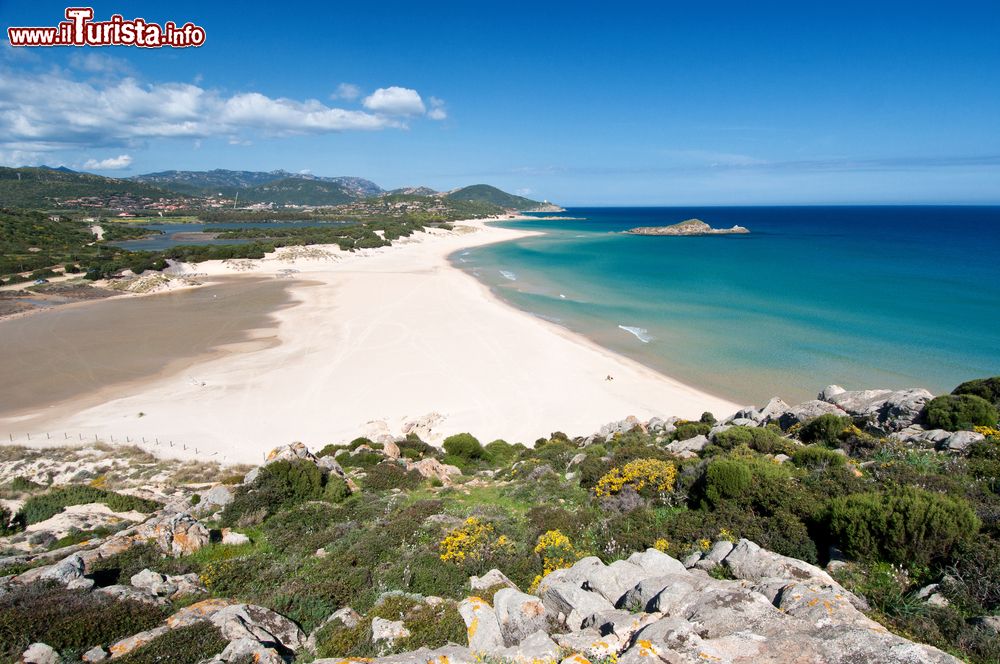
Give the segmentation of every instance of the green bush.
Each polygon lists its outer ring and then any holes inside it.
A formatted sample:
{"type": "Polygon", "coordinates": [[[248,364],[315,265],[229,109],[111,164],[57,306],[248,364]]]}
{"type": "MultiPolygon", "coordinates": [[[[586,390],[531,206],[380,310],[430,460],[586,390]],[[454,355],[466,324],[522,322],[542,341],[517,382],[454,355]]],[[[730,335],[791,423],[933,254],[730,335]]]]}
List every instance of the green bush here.
{"type": "Polygon", "coordinates": [[[953,395],[958,395],[967,394],[977,396],[991,403],[998,408],[1000,408],[1000,376],[995,376],[990,378],[976,379],[964,382],[955,388],[952,392],[953,395]]]}
{"type": "Polygon", "coordinates": [[[496,465],[503,466],[510,464],[517,459],[519,452],[515,447],[503,440],[498,439],[491,442],[485,446],[485,451],[489,459],[496,465]]]}
{"type": "Polygon", "coordinates": [[[55,489],[40,495],[30,497],[21,508],[18,517],[26,526],[43,521],[59,513],[67,506],[92,503],[103,503],[116,512],[136,511],[149,514],[159,508],[160,504],[156,502],[100,489],[85,485],[73,485],[55,489]]]}
{"type": "Polygon", "coordinates": [[[470,461],[487,459],[487,453],[479,441],[475,437],[468,433],[461,433],[450,436],[444,440],[443,447],[448,455],[470,461]]]}
{"type": "Polygon", "coordinates": [[[359,437],[352,440],[348,445],[348,449],[352,451],[356,450],[359,446],[365,445],[370,447],[373,445],[373,441],[365,437],[359,437]]]}
{"type": "Polygon", "coordinates": [[[0,661],[16,661],[31,643],[43,641],[70,659],[98,644],[109,644],[158,625],[165,617],[161,610],[146,603],[131,601],[116,601],[107,596],[83,591],[70,591],[57,586],[41,584],[32,584],[25,586],[18,586],[0,597],[0,661]]]}
{"type": "Polygon", "coordinates": [[[368,469],[362,482],[365,489],[372,491],[386,491],[394,489],[401,489],[406,490],[415,488],[423,482],[423,478],[419,472],[415,470],[407,471],[397,463],[390,461],[385,461],[368,469]]]}
{"type": "Polygon", "coordinates": [[[316,456],[319,457],[335,456],[337,452],[341,450],[348,449],[346,445],[331,444],[327,444],[317,452],[316,456]]]}
{"type": "Polygon", "coordinates": [[[843,466],[846,462],[846,456],[824,447],[816,445],[810,445],[797,449],[792,455],[791,460],[796,466],[813,469],[818,469],[830,467],[843,466]]]}
{"type": "Polygon", "coordinates": [[[352,492],[347,482],[341,477],[331,474],[327,479],[323,495],[324,499],[333,503],[340,503],[350,496],[352,492]]]}
{"type": "Polygon", "coordinates": [[[979,396],[968,394],[958,395],[944,395],[936,397],[926,404],[923,415],[929,427],[951,431],[966,430],[976,426],[996,427],[998,418],[996,406],[979,396]]]}
{"type": "Polygon", "coordinates": [[[712,504],[717,505],[725,500],[736,499],[744,495],[749,489],[753,479],[751,471],[745,463],[732,459],[717,459],[708,464],[705,475],[705,495],[712,504]]]}
{"type": "Polygon", "coordinates": [[[714,444],[725,450],[731,450],[742,445],[764,454],[791,454],[797,447],[794,443],[784,438],[779,431],[772,427],[757,427],[735,426],[716,434],[714,444]]]}
{"type": "Polygon", "coordinates": [[[836,446],[842,435],[852,424],[851,418],[846,416],[840,416],[830,413],[826,413],[806,422],[802,427],[799,433],[800,440],[806,443],[815,443],[830,446],[836,446]]]}
{"type": "Polygon", "coordinates": [[[325,478],[318,465],[306,460],[281,460],[263,466],[251,485],[239,487],[232,502],[223,510],[222,519],[223,525],[249,525],[261,522],[282,508],[290,507],[308,500],[321,499],[323,495],[325,478]]]}
{"type": "Polygon", "coordinates": [[[222,636],[221,631],[211,623],[203,622],[171,630],[137,649],[115,660],[119,664],[195,664],[210,659],[224,650],[228,644],[228,640],[222,636]]]}
{"type": "Polygon", "coordinates": [[[672,439],[680,441],[689,439],[701,435],[707,435],[713,426],[703,422],[685,422],[677,425],[675,430],[672,434],[672,439]]]}
{"type": "Polygon", "coordinates": [[[19,530],[18,526],[12,523],[13,516],[8,508],[0,504],[0,536],[5,536],[13,534],[19,530]]]}
{"type": "Polygon", "coordinates": [[[890,492],[857,494],[836,498],[830,502],[828,518],[830,533],[843,551],[851,557],[864,560],[885,560],[909,567],[943,563],[949,560],[956,545],[975,536],[980,524],[978,517],[964,500],[933,493],[912,486],[908,486],[890,492]]]}

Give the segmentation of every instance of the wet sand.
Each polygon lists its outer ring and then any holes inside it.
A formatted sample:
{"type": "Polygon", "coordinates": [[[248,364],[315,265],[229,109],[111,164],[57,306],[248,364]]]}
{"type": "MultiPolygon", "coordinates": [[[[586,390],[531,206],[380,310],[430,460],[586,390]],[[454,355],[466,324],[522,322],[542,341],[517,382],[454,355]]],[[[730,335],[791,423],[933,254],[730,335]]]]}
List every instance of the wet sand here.
{"type": "Polygon", "coordinates": [[[65,406],[75,410],[99,403],[108,397],[128,392],[128,386],[151,378],[170,376],[203,361],[229,353],[265,348],[277,344],[274,313],[293,304],[287,280],[243,278],[221,278],[219,283],[197,289],[66,305],[23,317],[0,321],[0,416],[29,427],[42,412],[49,419],[65,406]]]}

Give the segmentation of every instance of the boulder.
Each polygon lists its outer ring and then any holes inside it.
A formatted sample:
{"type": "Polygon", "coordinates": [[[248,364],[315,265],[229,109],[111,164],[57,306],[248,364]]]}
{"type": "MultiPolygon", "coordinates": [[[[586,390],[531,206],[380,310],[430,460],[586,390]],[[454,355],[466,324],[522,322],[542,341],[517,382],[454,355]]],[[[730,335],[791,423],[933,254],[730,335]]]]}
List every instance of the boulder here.
{"type": "Polygon", "coordinates": [[[985,435],[972,431],[958,431],[950,434],[943,442],[939,444],[939,448],[945,450],[953,452],[964,452],[968,447],[974,443],[985,439],[985,435]]]}
{"type": "Polygon", "coordinates": [[[87,651],[81,656],[81,660],[89,664],[93,664],[107,660],[109,656],[108,652],[101,646],[96,646],[87,651]]]}
{"type": "Polygon", "coordinates": [[[130,579],[130,584],[134,587],[147,592],[155,596],[167,597],[173,595],[178,589],[176,584],[172,583],[168,577],[148,569],[143,569],[142,571],[134,575],[130,579]]]}
{"type": "Polygon", "coordinates": [[[362,617],[352,607],[342,607],[323,620],[309,635],[305,643],[304,648],[309,652],[315,654],[317,645],[317,635],[321,630],[334,621],[340,621],[346,628],[353,628],[360,622],[362,617]]]}
{"type": "Polygon", "coordinates": [[[118,601],[134,601],[162,607],[168,605],[168,600],[164,597],[160,597],[155,594],[143,589],[135,588],[131,586],[121,584],[117,584],[97,589],[95,592],[99,594],[106,595],[113,598],[118,601]]]}
{"type": "Polygon", "coordinates": [[[84,577],[85,565],[82,557],[77,554],[73,554],[54,564],[32,569],[14,577],[13,581],[18,584],[26,584],[41,581],[48,581],[55,582],[71,590],[77,589],[90,590],[94,585],[93,580],[84,577]]]}
{"type": "Polygon", "coordinates": [[[139,526],[135,539],[142,540],[150,539],[155,541],[156,545],[165,553],[177,557],[190,554],[209,544],[211,538],[209,530],[190,515],[182,513],[178,513],[151,520],[139,526]]]}
{"type": "Polygon", "coordinates": [[[693,566],[699,569],[707,571],[719,565],[732,550],[735,546],[732,542],[725,540],[720,540],[715,542],[711,550],[698,560],[693,566]]]}
{"type": "Polygon", "coordinates": [[[613,610],[614,606],[602,595],[582,589],[579,585],[568,582],[554,582],[539,587],[539,596],[548,612],[556,616],[564,616],[563,623],[573,630],[579,629],[586,618],[596,613],[613,610]]]}
{"type": "Polygon", "coordinates": [[[627,560],[631,563],[640,567],[650,576],[683,573],[687,571],[682,563],[675,558],[663,552],[653,548],[650,548],[645,551],[632,554],[627,560]]]}
{"type": "Polygon", "coordinates": [[[624,594],[649,575],[643,567],[625,560],[618,560],[606,566],[596,567],[590,570],[585,579],[584,587],[601,595],[613,605],[617,605],[624,594]]]}
{"type": "Polygon", "coordinates": [[[224,637],[230,641],[245,638],[256,640],[268,646],[296,652],[304,647],[307,637],[293,621],[264,607],[247,604],[231,604],[214,612],[208,619],[213,624],[220,629],[224,637]]]}
{"type": "Polygon", "coordinates": [[[506,646],[513,646],[519,643],[528,636],[546,628],[548,615],[546,608],[538,597],[526,594],[515,589],[508,588],[495,592],[493,605],[506,646]]]}
{"type": "Polygon", "coordinates": [[[863,419],[867,428],[877,433],[887,434],[904,429],[917,422],[924,407],[934,396],[926,390],[917,388],[902,390],[873,390],[847,391],[832,395],[826,401],[842,409],[853,417],[863,419]]]}
{"type": "Polygon", "coordinates": [[[436,479],[446,486],[452,483],[452,476],[461,475],[461,470],[455,466],[442,463],[436,459],[432,458],[426,458],[416,462],[407,460],[406,465],[407,470],[415,470],[423,477],[429,479],[436,479]]]}
{"type": "Polygon", "coordinates": [[[232,491],[228,486],[220,484],[203,493],[199,494],[200,500],[198,504],[194,506],[192,512],[198,515],[211,515],[229,505],[233,500],[234,496],[232,491]]]}
{"type": "Polygon", "coordinates": [[[970,619],[969,623],[976,627],[987,631],[993,634],[1000,635],[1000,616],[979,616],[970,619]]]}
{"type": "Polygon", "coordinates": [[[374,617],[371,625],[372,639],[374,643],[385,642],[391,646],[396,641],[410,636],[410,632],[405,626],[403,621],[391,621],[378,617],[374,617]]]}
{"type": "Polygon", "coordinates": [[[847,412],[835,405],[821,400],[813,400],[804,402],[790,408],[776,418],[768,419],[767,422],[776,421],[783,429],[787,429],[796,424],[801,424],[825,414],[831,414],[839,416],[846,416],[847,412]]]}
{"type": "Polygon", "coordinates": [[[704,435],[700,435],[681,441],[675,441],[665,446],[666,450],[679,456],[684,456],[690,454],[697,454],[704,450],[709,444],[709,439],[704,435]]]}
{"type": "MultiPolygon", "coordinates": [[[[758,422],[767,422],[776,420],[790,409],[790,405],[778,397],[773,397],[757,414],[756,418],[750,417],[758,422]]],[[[749,415],[753,413],[746,413],[749,415]]]]}
{"type": "Polygon", "coordinates": [[[458,610],[466,625],[467,629],[468,647],[475,652],[491,652],[505,647],[504,639],[497,616],[493,608],[480,598],[476,597],[470,597],[459,603],[458,610]]]}
{"type": "Polygon", "coordinates": [[[529,635],[513,646],[496,651],[493,655],[503,661],[509,661],[518,664],[537,664],[541,662],[553,662],[559,659],[561,649],[545,631],[539,630],[529,635]]]}
{"type": "Polygon", "coordinates": [[[174,613],[166,619],[166,625],[172,629],[188,626],[209,620],[216,614],[227,607],[235,605],[234,601],[214,598],[204,600],[183,608],[174,613]]]}
{"type": "Polygon", "coordinates": [[[486,591],[500,585],[516,589],[516,585],[505,575],[496,568],[490,570],[481,577],[477,576],[472,576],[469,580],[470,586],[473,591],[486,591]]]}
{"type": "Polygon", "coordinates": [[[171,629],[166,625],[162,625],[155,628],[141,632],[121,640],[111,645],[108,649],[112,659],[125,655],[149,643],[155,639],[167,633],[171,629]]]}
{"type": "Polygon", "coordinates": [[[30,645],[23,653],[20,661],[26,664],[58,664],[62,661],[55,649],[48,645],[40,642],[37,642],[30,645]]]}
{"type": "Polygon", "coordinates": [[[256,664],[285,664],[285,660],[277,650],[251,638],[240,638],[231,641],[218,657],[223,662],[252,662],[256,664]]]}
{"type": "Polygon", "coordinates": [[[221,544],[236,546],[248,544],[251,542],[249,537],[241,533],[234,531],[230,528],[223,528],[221,531],[221,544]]]}
{"type": "Polygon", "coordinates": [[[401,452],[399,446],[392,440],[386,440],[383,444],[383,453],[387,458],[395,460],[401,457],[401,452]]]}
{"type": "Polygon", "coordinates": [[[267,455],[264,464],[265,465],[281,460],[293,461],[296,460],[306,460],[317,464],[317,457],[310,451],[306,445],[300,442],[294,442],[289,444],[280,446],[272,449],[267,455]]]}
{"type": "Polygon", "coordinates": [[[822,390],[817,396],[817,400],[828,401],[833,397],[840,394],[842,394],[847,391],[842,387],[838,385],[829,385],[822,390]]]}

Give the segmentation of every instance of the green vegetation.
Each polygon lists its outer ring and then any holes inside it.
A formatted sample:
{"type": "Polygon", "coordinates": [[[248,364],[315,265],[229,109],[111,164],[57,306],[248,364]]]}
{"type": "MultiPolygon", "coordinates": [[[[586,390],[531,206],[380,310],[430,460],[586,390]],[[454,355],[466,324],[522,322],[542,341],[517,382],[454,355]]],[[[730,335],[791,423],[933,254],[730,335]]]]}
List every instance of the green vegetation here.
{"type": "Polygon", "coordinates": [[[1000,376],[987,378],[971,380],[963,383],[958,386],[953,390],[952,394],[957,395],[968,394],[980,397],[988,401],[1000,409],[1000,376]]]}
{"type": "Polygon", "coordinates": [[[14,520],[22,526],[34,524],[50,518],[69,506],[92,503],[105,503],[112,511],[119,512],[136,511],[149,514],[161,506],[156,502],[84,485],[71,485],[65,487],[57,488],[43,494],[30,497],[20,510],[14,520]]]}
{"type": "Polygon", "coordinates": [[[209,659],[223,651],[228,644],[228,640],[223,637],[219,629],[213,625],[204,622],[171,630],[130,653],[116,659],[119,664],[195,664],[209,659]]]}
{"type": "Polygon", "coordinates": [[[972,429],[974,426],[996,427],[998,418],[997,410],[991,402],[973,394],[963,393],[939,396],[933,399],[926,405],[924,414],[928,426],[953,431],[972,429]]]}
{"type": "Polygon", "coordinates": [[[479,184],[461,188],[448,194],[445,198],[455,201],[466,201],[486,203],[508,209],[523,210],[528,210],[538,207],[540,202],[509,194],[489,185],[479,184]]]}
{"type": "Polygon", "coordinates": [[[7,207],[48,209],[67,199],[106,199],[120,198],[138,201],[144,199],[152,201],[176,196],[172,193],[160,188],[139,182],[116,179],[64,169],[56,169],[41,167],[9,168],[0,166],[0,206],[7,207]]]}

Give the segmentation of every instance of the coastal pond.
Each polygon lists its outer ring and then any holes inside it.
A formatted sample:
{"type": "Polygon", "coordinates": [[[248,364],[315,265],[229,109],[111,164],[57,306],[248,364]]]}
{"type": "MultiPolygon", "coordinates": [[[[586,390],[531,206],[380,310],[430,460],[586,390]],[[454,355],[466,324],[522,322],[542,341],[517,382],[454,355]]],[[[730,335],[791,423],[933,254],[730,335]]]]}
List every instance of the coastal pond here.
{"type": "MultiPolygon", "coordinates": [[[[214,234],[226,230],[250,228],[300,228],[348,225],[354,222],[342,221],[332,221],[300,220],[302,221],[244,222],[176,223],[137,223],[133,225],[161,232],[146,238],[109,243],[114,246],[133,251],[160,251],[181,245],[228,245],[245,244],[253,241],[248,239],[217,239],[214,234]]],[[[107,222],[111,223],[132,223],[130,222],[107,222]]]]}

